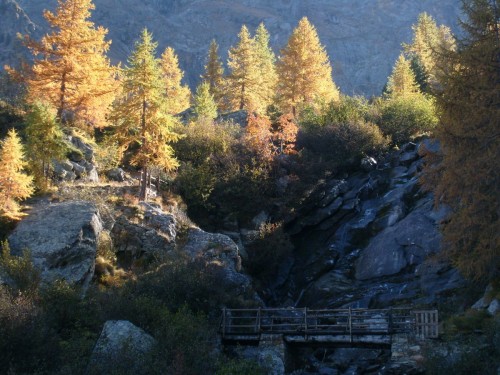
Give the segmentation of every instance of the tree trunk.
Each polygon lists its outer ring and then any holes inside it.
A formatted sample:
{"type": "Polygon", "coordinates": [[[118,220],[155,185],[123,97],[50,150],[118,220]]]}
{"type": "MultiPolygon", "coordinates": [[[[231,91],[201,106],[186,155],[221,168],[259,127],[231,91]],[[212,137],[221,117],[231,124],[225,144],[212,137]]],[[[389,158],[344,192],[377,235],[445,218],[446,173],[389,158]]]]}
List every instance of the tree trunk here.
{"type": "Polygon", "coordinates": [[[139,197],[139,201],[146,201],[147,199],[147,194],[148,174],[148,169],[147,167],[143,167],[141,173],[140,188],[139,197]]]}
{"type": "Polygon", "coordinates": [[[66,84],[66,71],[64,71],[61,78],[60,94],[59,101],[59,105],[57,109],[57,113],[56,117],[59,121],[60,123],[64,123],[63,118],[63,113],[65,108],[66,84]]]}

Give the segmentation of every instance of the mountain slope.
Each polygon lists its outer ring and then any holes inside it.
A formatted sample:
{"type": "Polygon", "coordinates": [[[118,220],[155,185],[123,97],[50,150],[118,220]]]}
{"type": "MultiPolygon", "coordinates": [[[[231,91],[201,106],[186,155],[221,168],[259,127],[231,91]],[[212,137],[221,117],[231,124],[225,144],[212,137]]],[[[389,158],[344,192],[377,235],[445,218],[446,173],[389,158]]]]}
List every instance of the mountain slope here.
{"type": "MultiPolygon", "coordinates": [[[[96,9],[93,16],[96,23],[109,28],[109,38],[113,40],[111,56],[114,61],[125,61],[141,29],[146,26],[152,31],[161,51],[168,45],[174,46],[179,55],[182,68],[187,71],[186,78],[190,85],[196,85],[203,68],[205,56],[211,39],[215,38],[221,46],[220,51],[224,55],[231,44],[235,43],[239,29],[244,22],[253,31],[262,20],[271,33],[271,42],[276,51],[283,47],[300,17],[307,16],[317,28],[322,42],[326,46],[333,65],[334,80],[345,94],[379,94],[401,49],[401,42],[411,39],[411,25],[416,22],[418,14],[425,11],[432,15],[438,22],[453,26],[459,15],[459,0],[238,0],[95,0],[96,9]]],[[[1,46],[0,60],[2,64],[12,60],[7,56],[10,50],[4,48],[3,39],[7,36],[12,39],[16,32],[27,32],[26,27],[10,21],[23,12],[37,25],[34,35],[39,37],[47,28],[42,16],[43,9],[55,10],[56,0],[33,1],[27,0],[16,0],[20,7],[17,14],[4,5],[15,3],[15,0],[0,0],[0,18],[8,21],[0,24],[1,46]]]]}

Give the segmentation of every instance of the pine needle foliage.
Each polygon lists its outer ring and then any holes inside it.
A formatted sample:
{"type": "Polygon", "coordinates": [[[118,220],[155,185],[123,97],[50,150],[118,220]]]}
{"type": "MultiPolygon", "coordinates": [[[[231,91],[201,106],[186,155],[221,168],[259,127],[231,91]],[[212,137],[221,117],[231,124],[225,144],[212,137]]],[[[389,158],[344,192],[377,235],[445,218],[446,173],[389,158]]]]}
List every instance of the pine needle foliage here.
{"type": "Polygon", "coordinates": [[[464,38],[458,41],[457,50],[448,52],[446,56],[446,73],[438,78],[443,86],[437,97],[437,104],[440,110],[442,125],[437,128],[436,135],[442,148],[441,163],[436,163],[436,155],[430,157],[426,170],[425,182],[428,187],[434,190],[437,203],[448,205],[451,209],[451,213],[442,228],[446,254],[466,277],[474,279],[488,279],[500,273],[500,169],[497,164],[500,159],[500,72],[499,1],[473,0],[463,2],[463,8],[468,20],[462,23],[464,38]]]}

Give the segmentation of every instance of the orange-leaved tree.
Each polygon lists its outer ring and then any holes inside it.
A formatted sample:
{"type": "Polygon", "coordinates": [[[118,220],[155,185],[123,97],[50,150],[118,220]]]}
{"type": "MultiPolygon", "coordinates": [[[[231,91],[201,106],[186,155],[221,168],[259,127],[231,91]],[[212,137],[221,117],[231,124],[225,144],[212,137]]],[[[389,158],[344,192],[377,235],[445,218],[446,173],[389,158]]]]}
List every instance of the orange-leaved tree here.
{"type": "Polygon", "coordinates": [[[44,11],[44,16],[53,32],[42,37],[39,43],[25,35],[24,42],[34,55],[34,61],[30,74],[24,77],[28,86],[28,96],[33,101],[42,100],[56,108],[58,120],[64,123],[71,119],[73,124],[86,128],[103,126],[108,108],[112,102],[117,85],[115,78],[116,71],[110,64],[109,59],[105,56],[111,43],[105,40],[107,30],[102,27],[95,27],[94,23],[90,21],[91,11],[95,8],[91,0],[58,0],[58,6],[55,14],[49,11],[44,11]]]}
{"type": "Polygon", "coordinates": [[[249,114],[245,131],[245,137],[244,135],[245,142],[258,156],[264,160],[271,160],[273,153],[273,148],[271,126],[271,121],[266,116],[258,116],[253,114],[249,114]]]}
{"type": "Polygon", "coordinates": [[[288,154],[292,153],[295,147],[296,140],[298,131],[298,126],[296,125],[294,116],[290,113],[284,114],[279,117],[276,123],[273,124],[273,134],[272,136],[276,146],[277,153],[284,154],[282,153],[288,154]]]}

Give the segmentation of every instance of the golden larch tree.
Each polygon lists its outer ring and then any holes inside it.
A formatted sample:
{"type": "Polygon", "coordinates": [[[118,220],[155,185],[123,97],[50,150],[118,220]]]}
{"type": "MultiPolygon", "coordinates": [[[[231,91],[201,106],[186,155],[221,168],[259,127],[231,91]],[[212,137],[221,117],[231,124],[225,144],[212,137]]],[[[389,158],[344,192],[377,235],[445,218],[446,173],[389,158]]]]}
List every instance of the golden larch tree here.
{"type": "Polygon", "coordinates": [[[456,51],[449,51],[443,59],[447,66],[446,74],[438,78],[443,87],[437,94],[436,100],[441,116],[441,124],[436,131],[436,136],[440,143],[441,152],[433,157],[441,162],[428,162],[425,169],[426,185],[434,191],[436,202],[451,207],[449,216],[442,225],[444,252],[465,276],[472,279],[492,280],[500,275],[500,170],[499,166],[500,152],[500,23],[499,15],[500,1],[471,0],[462,2],[467,21],[463,22],[464,33],[457,45],[456,51]]]}
{"type": "Polygon", "coordinates": [[[281,50],[280,57],[277,63],[278,79],[278,93],[282,109],[286,112],[291,112],[295,117],[298,105],[305,104],[314,106],[322,103],[326,103],[339,100],[339,92],[332,79],[332,70],[328,56],[325,49],[321,44],[315,27],[304,17],[300,21],[290,37],[286,46],[281,50]]]}
{"type": "Polygon", "coordinates": [[[34,41],[25,35],[24,42],[34,55],[34,61],[30,75],[25,77],[28,87],[28,93],[31,101],[44,100],[57,109],[57,120],[65,122],[71,119],[73,123],[87,128],[91,126],[98,127],[105,125],[105,116],[113,100],[117,84],[115,80],[115,70],[111,65],[106,55],[111,42],[104,40],[108,31],[102,27],[95,27],[94,23],[90,21],[91,11],[95,8],[91,0],[58,0],[58,6],[55,14],[49,11],[44,11],[44,16],[53,32],[42,37],[40,42],[34,41]]]}
{"type": "Polygon", "coordinates": [[[167,46],[161,57],[161,65],[165,87],[166,103],[169,113],[175,115],[190,107],[190,103],[191,93],[189,87],[181,83],[184,73],[179,66],[178,57],[173,48],[167,46]]]}
{"type": "Polygon", "coordinates": [[[194,100],[193,110],[195,114],[198,121],[210,121],[214,120],[217,116],[217,106],[213,96],[210,92],[210,87],[208,82],[204,81],[197,87],[196,94],[194,100]]]}
{"type": "Polygon", "coordinates": [[[170,114],[165,102],[165,83],[159,59],[155,57],[157,44],[153,41],[152,36],[145,28],[138,43],[136,42],[135,48],[128,60],[128,65],[123,72],[122,87],[122,94],[114,103],[110,118],[115,127],[115,138],[124,152],[130,145],[136,146],[130,163],[142,169],[139,199],[143,200],[147,199],[147,190],[151,168],[156,167],[169,171],[175,169],[178,165],[171,144],[177,140],[178,136],[172,129],[175,124],[175,118],[170,114]]]}
{"type": "Polygon", "coordinates": [[[227,91],[231,105],[231,109],[253,111],[258,107],[257,100],[257,92],[259,88],[259,79],[255,56],[255,42],[245,25],[243,25],[239,34],[238,33],[239,40],[237,44],[229,50],[229,54],[228,65],[230,72],[227,78],[227,91]]]}
{"type": "Polygon", "coordinates": [[[23,148],[19,137],[14,129],[11,129],[4,140],[0,144],[0,213],[1,215],[14,220],[20,219],[23,215],[20,211],[20,207],[18,201],[25,199],[31,196],[34,192],[33,183],[33,178],[23,172],[26,165],[23,148]]]}

